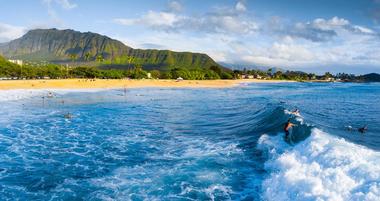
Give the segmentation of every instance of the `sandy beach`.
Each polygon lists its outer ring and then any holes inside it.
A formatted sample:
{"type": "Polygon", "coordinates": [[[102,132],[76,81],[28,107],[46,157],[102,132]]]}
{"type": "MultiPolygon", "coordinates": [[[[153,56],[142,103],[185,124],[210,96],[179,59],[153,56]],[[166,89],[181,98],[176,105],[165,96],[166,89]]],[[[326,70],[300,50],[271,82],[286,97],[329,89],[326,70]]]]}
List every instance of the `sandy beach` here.
{"type": "Polygon", "coordinates": [[[117,88],[132,88],[155,87],[161,87],[178,88],[182,87],[187,88],[219,88],[232,87],[237,85],[241,83],[251,83],[274,82],[290,82],[288,81],[266,80],[247,79],[241,80],[185,80],[181,81],[171,80],[145,80],[109,79],[97,79],[93,80],[89,79],[64,79],[60,80],[4,80],[0,81],[0,90],[21,89],[89,89],[94,88],[92,89],[100,88],[98,89],[117,88]]]}

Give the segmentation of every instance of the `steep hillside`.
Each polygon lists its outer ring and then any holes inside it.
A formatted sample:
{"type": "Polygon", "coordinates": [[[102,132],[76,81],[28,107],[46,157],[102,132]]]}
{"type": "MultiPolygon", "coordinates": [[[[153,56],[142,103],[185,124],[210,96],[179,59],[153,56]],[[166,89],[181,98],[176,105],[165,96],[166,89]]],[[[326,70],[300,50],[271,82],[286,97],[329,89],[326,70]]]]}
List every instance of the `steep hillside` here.
{"type": "Polygon", "coordinates": [[[37,29],[30,31],[20,38],[0,45],[0,53],[9,58],[37,61],[47,61],[59,63],[70,62],[74,64],[82,65],[87,63],[94,64],[108,68],[126,68],[131,65],[136,64],[141,64],[144,68],[165,70],[176,67],[191,68],[206,68],[218,64],[205,54],[186,52],[175,52],[167,50],[150,50],[134,49],[125,45],[121,42],[99,34],[89,32],[83,33],[71,30],[43,29],[37,29]]]}

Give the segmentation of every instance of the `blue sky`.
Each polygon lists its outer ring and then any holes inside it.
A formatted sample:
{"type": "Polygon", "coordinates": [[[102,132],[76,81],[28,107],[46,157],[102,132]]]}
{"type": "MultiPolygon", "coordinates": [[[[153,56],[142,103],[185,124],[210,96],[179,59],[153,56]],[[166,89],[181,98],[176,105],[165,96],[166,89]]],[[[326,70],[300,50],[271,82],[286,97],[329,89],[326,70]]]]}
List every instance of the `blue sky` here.
{"type": "Polygon", "coordinates": [[[327,71],[336,72],[348,72],[357,73],[380,72],[380,0],[201,0],[111,0],[105,1],[91,0],[0,0],[2,11],[0,15],[0,42],[5,42],[19,37],[29,30],[37,28],[51,28],[70,29],[95,32],[117,39],[134,48],[146,48],[169,49],[177,51],[190,51],[207,53],[218,62],[256,66],[270,66],[308,71],[321,72],[327,71]]]}

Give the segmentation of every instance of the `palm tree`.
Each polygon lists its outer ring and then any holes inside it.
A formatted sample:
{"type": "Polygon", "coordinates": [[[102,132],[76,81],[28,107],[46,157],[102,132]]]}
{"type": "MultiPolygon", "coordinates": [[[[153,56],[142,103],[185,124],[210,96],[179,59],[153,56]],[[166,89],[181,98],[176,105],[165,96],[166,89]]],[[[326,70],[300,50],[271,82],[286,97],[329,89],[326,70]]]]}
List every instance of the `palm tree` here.
{"type": "Polygon", "coordinates": [[[96,59],[99,63],[103,61],[104,59],[102,55],[98,55],[96,58],[96,59]]]}
{"type": "Polygon", "coordinates": [[[130,65],[134,60],[135,58],[132,56],[127,56],[128,62],[128,69],[130,69],[130,65]]]}
{"type": "Polygon", "coordinates": [[[73,62],[77,59],[77,55],[75,53],[71,53],[69,56],[71,61],[72,61],[73,65],[75,63],[73,62]]]}
{"type": "Polygon", "coordinates": [[[72,62],[74,62],[76,60],[77,56],[75,53],[71,53],[69,56],[72,62]]]}
{"type": "Polygon", "coordinates": [[[89,52],[87,52],[87,54],[86,52],[84,56],[85,60],[85,61],[89,61],[90,57],[91,57],[91,53],[89,52]]]}
{"type": "Polygon", "coordinates": [[[271,69],[270,67],[267,71],[268,76],[269,75],[272,75],[273,71],[272,67],[271,69]]]}

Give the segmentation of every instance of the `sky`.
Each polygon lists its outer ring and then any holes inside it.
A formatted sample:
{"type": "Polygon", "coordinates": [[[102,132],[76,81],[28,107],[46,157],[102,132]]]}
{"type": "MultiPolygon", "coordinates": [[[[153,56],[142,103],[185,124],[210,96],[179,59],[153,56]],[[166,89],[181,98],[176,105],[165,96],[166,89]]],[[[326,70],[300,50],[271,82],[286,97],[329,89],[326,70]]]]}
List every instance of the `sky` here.
{"type": "Polygon", "coordinates": [[[359,74],[373,72],[380,72],[380,0],[106,0],[0,0],[1,9],[0,20],[0,42],[6,42],[20,37],[29,30],[39,28],[73,29],[79,31],[85,32],[89,31],[99,33],[121,41],[130,47],[148,49],[168,49],[176,51],[189,51],[206,53],[218,62],[231,64],[233,66],[272,67],[321,73],[326,71],[335,72],[345,72],[359,74]]]}

